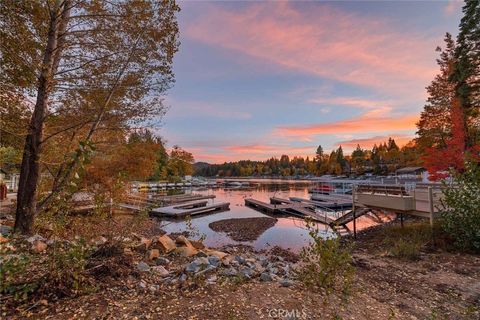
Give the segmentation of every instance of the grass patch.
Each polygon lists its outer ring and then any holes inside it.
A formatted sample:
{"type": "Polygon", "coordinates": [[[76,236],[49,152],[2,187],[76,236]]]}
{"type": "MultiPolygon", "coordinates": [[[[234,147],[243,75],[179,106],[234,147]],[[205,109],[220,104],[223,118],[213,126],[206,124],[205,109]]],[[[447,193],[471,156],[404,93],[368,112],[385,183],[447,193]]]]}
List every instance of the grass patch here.
{"type": "Polygon", "coordinates": [[[444,234],[441,228],[440,224],[435,224],[432,228],[428,222],[415,222],[406,224],[402,227],[399,225],[395,225],[387,226],[382,232],[383,241],[382,245],[382,249],[387,252],[390,256],[404,260],[414,261],[420,259],[421,251],[430,250],[434,248],[445,248],[447,243],[444,239],[444,234]]]}

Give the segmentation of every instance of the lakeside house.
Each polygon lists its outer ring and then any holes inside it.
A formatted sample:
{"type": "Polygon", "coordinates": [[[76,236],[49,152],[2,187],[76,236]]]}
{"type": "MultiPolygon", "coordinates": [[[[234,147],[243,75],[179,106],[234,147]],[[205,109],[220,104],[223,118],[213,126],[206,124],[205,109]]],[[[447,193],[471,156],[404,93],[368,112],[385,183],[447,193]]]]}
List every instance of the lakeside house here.
{"type": "Polygon", "coordinates": [[[396,177],[402,179],[419,179],[423,180],[427,179],[428,181],[428,174],[427,170],[423,167],[403,167],[405,168],[397,169],[396,172],[396,177]]]}

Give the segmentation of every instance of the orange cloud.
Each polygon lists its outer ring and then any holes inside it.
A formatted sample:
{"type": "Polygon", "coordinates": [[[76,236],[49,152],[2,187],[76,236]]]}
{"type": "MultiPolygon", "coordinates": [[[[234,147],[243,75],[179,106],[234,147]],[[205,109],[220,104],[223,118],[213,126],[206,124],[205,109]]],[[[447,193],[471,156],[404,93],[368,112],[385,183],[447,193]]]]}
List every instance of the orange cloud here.
{"type": "Polygon", "coordinates": [[[405,145],[412,140],[415,136],[405,135],[394,134],[387,136],[376,136],[368,138],[355,139],[340,141],[335,144],[337,147],[341,145],[344,150],[350,150],[355,149],[359,144],[361,148],[371,149],[375,144],[378,145],[384,142],[387,142],[389,138],[393,138],[398,146],[401,147],[405,145]]]}
{"type": "Polygon", "coordinates": [[[383,115],[384,112],[379,112],[375,110],[371,113],[367,113],[359,117],[330,123],[324,123],[302,126],[290,126],[280,127],[276,129],[276,132],[285,136],[309,136],[321,134],[335,134],[348,133],[371,132],[377,132],[397,130],[410,130],[415,127],[415,123],[418,119],[418,115],[410,115],[394,117],[383,115]]]}
{"type": "Polygon", "coordinates": [[[292,152],[297,154],[301,154],[312,153],[312,150],[314,150],[315,146],[304,146],[300,147],[284,146],[264,145],[256,144],[251,145],[242,145],[228,146],[223,149],[239,154],[245,154],[249,155],[254,154],[260,154],[266,156],[266,157],[284,154],[292,155],[292,152]]]}
{"type": "Polygon", "coordinates": [[[268,61],[286,68],[339,81],[374,87],[384,90],[408,92],[412,95],[421,95],[425,86],[436,72],[434,48],[439,39],[413,34],[406,34],[404,30],[394,30],[388,21],[377,20],[333,8],[326,4],[311,5],[308,12],[299,13],[286,2],[278,3],[267,2],[250,5],[244,10],[231,11],[216,5],[211,5],[199,15],[188,22],[184,30],[187,36],[202,42],[238,51],[253,57],[268,61]]]}

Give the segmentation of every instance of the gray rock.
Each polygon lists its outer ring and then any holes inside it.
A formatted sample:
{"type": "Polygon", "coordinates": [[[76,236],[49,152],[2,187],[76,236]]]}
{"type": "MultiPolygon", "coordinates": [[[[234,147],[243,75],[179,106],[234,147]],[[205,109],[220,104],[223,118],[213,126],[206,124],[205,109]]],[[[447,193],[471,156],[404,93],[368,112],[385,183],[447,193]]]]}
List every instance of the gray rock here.
{"type": "Polygon", "coordinates": [[[275,267],[268,267],[267,270],[271,273],[276,274],[278,273],[278,269],[275,267]]]}
{"type": "Polygon", "coordinates": [[[238,275],[238,271],[235,268],[231,267],[227,269],[224,269],[221,274],[225,276],[232,277],[232,276],[236,276],[238,275]]]}
{"type": "Polygon", "coordinates": [[[266,268],[267,267],[269,263],[267,258],[262,256],[262,257],[259,258],[259,261],[262,267],[266,268]]]}
{"type": "Polygon", "coordinates": [[[220,260],[217,256],[209,256],[208,259],[209,264],[213,266],[217,267],[219,266],[221,261],[220,260]]]}
{"type": "Polygon", "coordinates": [[[26,239],[27,241],[28,242],[33,244],[35,241],[39,241],[46,242],[46,239],[43,237],[37,234],[35,235],[34,235],[26,239]]]}
{"type": "Polygon", "coordinates": [[[195,276],[199,276],[203,274],[205,274],[212,271],[216,269],[216,267],[212,265],[208,265],[206,268],[196,273],[195,276]]]}
{"type": "Polygon", "coordinates": [[[139,288],[142,289],[146,289],[146,283],[144,281],[140,281],[138,285],[139,288]]]}
{"type": "Polygon", "coordinates": [[[280,281],[280,285],[283,287],[289,287],[293,285],[293,282],[291,280],[287,279],[283,279],[281,280],[280,281]]]}
{"type": "Polygon", "coordinates": [[[156,259],[156,264],[159,265],[164,266],[170,264],[170,260],[164,257],[160,257],[156,259]]]}
{"type": "Polygon", "coordinates": [[[260,280],[265,282],[269,282],[273,280],[270,274],[266,273],[261,273],[260,278],[260,280]]]}
{"type": "Polygon", "coordinates": [[[250,278],[255,274],[254,270],[250,268],[246,267],[240,270],[240,273],[243,277],[250,278]]]}
{"type": "Polygon", "coordinates": [[[241,257],[243,256],[238,256],[238,255],[234,257],[234,261],[236,261],[241,264],[245,264],[246,261],[245,258],[241,257]]]}
{"type": "Polygon", "coordinates": [[[199,266],[208,266],[210,263],[208,258],[204,257],[198,257],[200,258],[196,258],[192,263],[194,263],[198,265],[199,266]]]}
{"type": "Polygon", "coordinates": [[[185,267],[185,272],[190,273],[195,273],[199,271],[201,267],[202,266],[194,261],[190,263],[185,267]]]}
{"type": "Polygon", "coordinates": [[[167,270],[162,266],[155,266],[151,268],[154,272],[158,273],[160,276],[165,277],[169,275],[169,271],[167,270]]]}
{"type": "Polygon", "coordinates": [[[144,262],[139,262],[136,266],[137,270],[141,272],[149,272],[150,270],[150,266],[144,262]]]}
{"type": "Polygon", "coordinates": [[[187,276],[184,272],[179,278],[180,283],[181,282],[185,282],[187,280],[187,276]]]}
{"type": "Polygon", "coordinates": [[[3,236],[8,236],[11,232],[12,231],[12,227],[4,225],[0,225],[0,234],[3,236]]]}

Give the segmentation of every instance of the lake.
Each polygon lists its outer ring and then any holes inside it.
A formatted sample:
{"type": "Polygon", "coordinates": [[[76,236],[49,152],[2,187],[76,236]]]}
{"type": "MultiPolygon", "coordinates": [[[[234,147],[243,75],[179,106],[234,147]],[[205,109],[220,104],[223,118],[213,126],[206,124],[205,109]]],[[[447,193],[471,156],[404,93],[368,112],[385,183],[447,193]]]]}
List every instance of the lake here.
{"type": "MultiPolygon", "coordinates": [[[[301,218],[280,215],[270,216],[277,219],[274,226],[264,231],[255,241],[235,241],[223,232],[216,232],[209,227],[210,223],[221,220],[235,218],[267,217],[269,216],[244,205],[245,198],[252,198],[267,202],[273,196],[284,198],[294,197],[309,198],[308,188],[312,186],[312,182],[301,182],[294,180],[290,181],[282,180],[277,181],[271,180],[255,180],[255,185],[250,187],[232,187],[205,189],[187,189],[185,193],[196,193],[217,196],[212,202],[230,202],[230,210],[199,216],[193,216],[188,223],[184,220],[159,219],[160,226],[168,233],[176,233],[190,229],[197,233],[197,238],[201,235],[205,236],[204,244],[210,247],[219,247],[230,244],[241,244],[251,246],[258,250],[267,249],[277,246],[297,252],[311,240],[304,222],[301,218]]],[[[357,219],[357,230],[377,225],[378,221],[367,215],[357,219]]],[[[318,224],[319,233],[324,237],[336,236],[327,225],[318,224]]],[[[387,214],[380,217],[384,221],[390,220],[395,217],[387,214]]]]}

